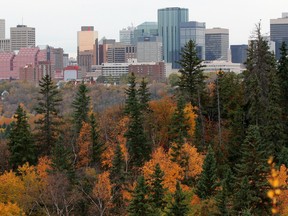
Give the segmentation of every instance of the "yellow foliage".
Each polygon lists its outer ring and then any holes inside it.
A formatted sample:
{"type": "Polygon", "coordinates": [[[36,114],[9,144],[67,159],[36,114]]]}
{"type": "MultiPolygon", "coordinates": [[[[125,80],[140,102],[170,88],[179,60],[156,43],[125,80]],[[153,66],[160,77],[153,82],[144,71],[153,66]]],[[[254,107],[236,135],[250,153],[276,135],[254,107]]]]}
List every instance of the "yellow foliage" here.
{"type": "Polygon", "coordinates": [[[185,113],[186,118],[190,119],[188,121],[188,125],[189,123],[190,128],[188,132],[188,135],[189,133],[190,137],[193,137],[195,132],[196,122],[197,115],[196,114],[194,111],[194,109],[190,103],[188,103],[185,107],[184,111],[185,113]]]}
{"type": "Polygon", "coordinates": [[[9,202],[7,203],[0,203],[0,215],[3,216],[25,216],[25,213],[20,209],[18,205],[14,203],[9,202]]]}
{"type": "Polygon", "coordinates": [[[38,160],[38,163],[36,167],[37,173],[41,180],[43,181],[48,178],[48,173],[47,171],[52,169],[51,166],[52,162],[51,159],[50,159],[46,156],[42,157],[41,156],[38,160]]]}
{"type": "Polygon", "coordinates": [[[77,140],[78,150],[79,148],[78,154],[78,158],[77,167],[79,168],[84,167],[88,167],[89,163],[91,162],[92,156],[91,148],[92,148],[91,144],[92,144],[91,140],[90,129],[91,128],[89,124],[84,122],[80,131],[79,136],[77,140]]]}
{"type": "Polygon", "coordinates": [[[279,170],[279,176],[278,176],[281,193],[280,194],[278,197],[279,203],[279,211],[281,215],[283,215],[288,216],[288,169],[284,166],[286,165],[281,165],[280,169],[279,170]]]}
{"type": "Polygon", "coordinates": [[[93,188],[93,197],[96,199],[101,200],[101,201],[106,203],[106,205],[110,205],[111,203],[111,188],[112,188],[109,177],[109,172],[107,171],[102,173],[97,176],[97,180],[93,188]]]}
{"type": "Polygon", "coordinates": [[[152,159],[144,164],[143,168],[143,173],[145,178],[148,182],[148,184],[151,180],[151,175],[153,174],[156,164],[159,163],[161,169],[164,173],[163,182],[163,186],[168,189],[168,191],[172,193],[176,190],[175,186],[177,181],[181,181],[183,178],[183,171],[181,167],[175,162],[171,161],[169,156],[170,155],[165,153],[162,147],[159,147],[152,155],[152,159]]]}
{"type": "Polygon", "coordinates": [[[114,155],[114,148],[112,143],[110,142],[106,142],[105,144],[106,148],[104,152],[102,154],[102,159],[101,163],[103,167],[111,168],[112,166],[112,162],[114,155]]]}

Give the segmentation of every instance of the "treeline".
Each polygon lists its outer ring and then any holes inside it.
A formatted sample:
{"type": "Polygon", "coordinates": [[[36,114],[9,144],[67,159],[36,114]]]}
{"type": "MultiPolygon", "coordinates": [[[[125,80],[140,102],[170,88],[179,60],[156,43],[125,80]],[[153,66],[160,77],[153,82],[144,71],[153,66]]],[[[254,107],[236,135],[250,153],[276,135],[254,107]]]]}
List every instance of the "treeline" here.
{"type": "Polygon", "coordinates": [[[3,171],[0,177],[0,215],[138,215],[184,215],[288,215],[287,171],[288,161],[288,143],[287,139],[288,115],[288,63],[287,48],[284,42],[281,48],[281,58],[277,62],[257,26],[256,36],[249,46],[245,72],[241,74],[218,72],[211,82],[203,74],[201,61],[197,56],[196,45],[192,40],[186,44],[181,54],[178,88],[174,88],[172,96],[165,95],[157,100],[151,100],[151,95],[145,79],[138,81],[132,72],[128,78],[128,86],[125,90],[125,103],[121,106],[115,106],[95,111],[90,88],[83,83],[79,85],[70,103],[63,106],[70,106],[69,112],[59,111],[63,105],[60,91],[48,75],[41,80],[35,102],[33,113],[27,113],[26,104],[19,104],[13,118],[2,127],[1,146],[1,163],[3,171]]]}

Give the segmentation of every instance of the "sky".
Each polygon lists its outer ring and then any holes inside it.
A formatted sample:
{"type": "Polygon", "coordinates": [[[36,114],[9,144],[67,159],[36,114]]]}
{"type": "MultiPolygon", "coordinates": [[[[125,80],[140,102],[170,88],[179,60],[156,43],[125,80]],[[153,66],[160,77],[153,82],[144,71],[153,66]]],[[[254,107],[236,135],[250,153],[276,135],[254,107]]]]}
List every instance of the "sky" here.
{"type": "Polygon", "coordinates": [[[32,27],[36,27],[36,45],[50,45],[54,47],[61,47],[71,56],[76,57],[77,43],[77,31],[80,31],[81,26],[94,26],[94,29],[98,31],[99,39],[105,36],[106,38],[119,40],[119,30],[132,25],[136,26],[146,21],[157,21],[157,9],[169,7],[180,7],[189,9],[189,21],[206,22],[206,28],[220,27],[229,29],[229,35],[230,45],[235,44],[246,44],[253,34],[256,24],[261,23],[263,35],[269,35],[269,31],[270,19],[280,18],[283,12],[288,12],[288,0],[228,0],[142,0],[69,0],[51,0],[47,1],[41,0],[2,0],[0,6],[0,19],[5,19],[6,23],[6,38],[10,38],[10,27],[14,27],[19,24],[23,24],[32,27]]]}

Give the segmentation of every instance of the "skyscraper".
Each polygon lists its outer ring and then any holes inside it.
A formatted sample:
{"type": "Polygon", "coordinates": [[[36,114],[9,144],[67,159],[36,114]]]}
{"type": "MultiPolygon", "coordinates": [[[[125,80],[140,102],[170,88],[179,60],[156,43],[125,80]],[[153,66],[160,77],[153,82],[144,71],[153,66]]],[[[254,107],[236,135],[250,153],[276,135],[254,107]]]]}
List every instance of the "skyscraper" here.
{"type": "Polygon", "coordinates": [[[247,53],[248,45],[244,45],[244,44],[242,45],[232,45],[230,46],[231,54],[232,60],[231,58],[232,63],[239,63],[243,64],[247,59],[247,53]]]}
{"type": "Polygon", "coordinates": [[[0,19],[0,39],[5,39],[5,20],[4,19],[0,19]]]}
{"type": "Polygon", "coordinates": [[[29,27],[28,27],[25,25],[17,25],[17,27],[11,27],[10,30],[11,49],[12,51],[19,50],[21,49],[19,48],[31,47],[35,47],[36,42],[35,41],[35,28],[29,27]]]}
{"type": "Polygon", "coordinates": [[[134,31],[134,43],[136,44],[138,42],[138,38],[141,37],[147,37],[154,36],[158,36],[158,23],[156,22],[145,22],[139,25],[138,25],[134,31]]]}
{"type": "Polygon", "coordinates": [[[162,40],[161,37],[155,36],[147,36],[143,37],[138,37],[137,48],[137,61],[140,62],[159,62],[163,60],[162,40]]]}
{"type": "Polygon", "coordinates": [[[129,45],[133,44],[134,38],[134,33],[135,27],[131,26],[132,27],[128,27],[123,29],[119,31],[120,37],[120,42],[123,44],[129,45]]]}
{"type": "Polygon", "coordinates": [[[203,22],[189,21],[191,22],[184,22],[180,24],[180,44],[182,49],[186,43],[190,40],[193,40],[196,44],[196,48],[197,54],[200,59],[205,60],[205,34],[206,24],[203,22]]]}
{"type": "Polygon", "coordinates": [[[279,48],[281,47],[282,42],[286,42],[287,46],[288,44],[288,13],[282,13],[282,18],[274,19],[270,19],[270,39],[275,42],[276,56],[277,59],[281,58],[280,57],[280,52],[279,48]]]}
{"type": "Polygon", "coordinates": [[[170,8],[158,9],[158,30],[159,34],[162,38],[163,48],[164,61],[170,63],[172,63],[172,67],[175,68],[179,68],[177,61],[179,61],[180,57],[180,53],[181,49],[180,44],[180,23],[189,21],[188,20],[188,9],[176,7],[174,7],[170,8]]]}
{"type": "Polygon", "coordinates": [[[82,26],[80,31],[77,32],[77,60],[78,64],[83,72],[89,72],[91,69],[91,65],[97,65],[98,63],[98,32],[94,31],[94,27],[92,26],[82,26]]]}
{"type": "Polygon", "coordinates": [[[205,60],[224,60],[228,61],[229,38],[229,31],[228,29],[220,28],[215,28],[211,29],[206,29],[205,34],[205,60]]]}

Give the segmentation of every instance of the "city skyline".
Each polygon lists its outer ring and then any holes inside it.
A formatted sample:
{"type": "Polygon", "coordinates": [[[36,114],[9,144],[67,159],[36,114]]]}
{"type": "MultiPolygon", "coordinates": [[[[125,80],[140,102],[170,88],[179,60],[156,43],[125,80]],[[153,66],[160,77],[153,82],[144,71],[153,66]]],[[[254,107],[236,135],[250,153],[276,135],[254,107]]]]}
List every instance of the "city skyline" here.
{"type": "Polygon", "coordinates": [[[18,0],[1,2],[0,15],[0,19],[5,19],[6,25],[6,38],[10,38],[10,27],[14,27],[19,24],[23,24],[32,27],[36,27],[36,45],[50,45],[54,47],[62,47],[64,51],[74,57],[76,57],[77,49],[77,33],[81,28],[81,26],[93,26],[98,33],[100,39],[104,36],[109,39],[115,39],[119,42],[119,31],[133,24],[135,27],[146,21],[157,21],[157,10],[162,8],[171,7],[189,8],[189,21],[206,22],[206,28],[220,27],[229,29],[230,41],[230,45],[237,44],[247,44],[256,24],[261,20],[262,30],[262,34],[269,34],[270,19],[280,18],[283,12],[288,12],[288,2],[277,0],[270,2],[256,0],[252,1],[245,0],[236,2],[226,0],[210,1],[206,0],[199,2],[188,0],[170,0],[157,2],[149,0],[142,4],[137,1],[128,0],[124,0],[120,2],[109,0],[99,3],[89,0],[76,1],[70,0],[69,2],[65,0],[59,1],[52,0],[48,2],[28,0],[24,1],[18,0]]]}

